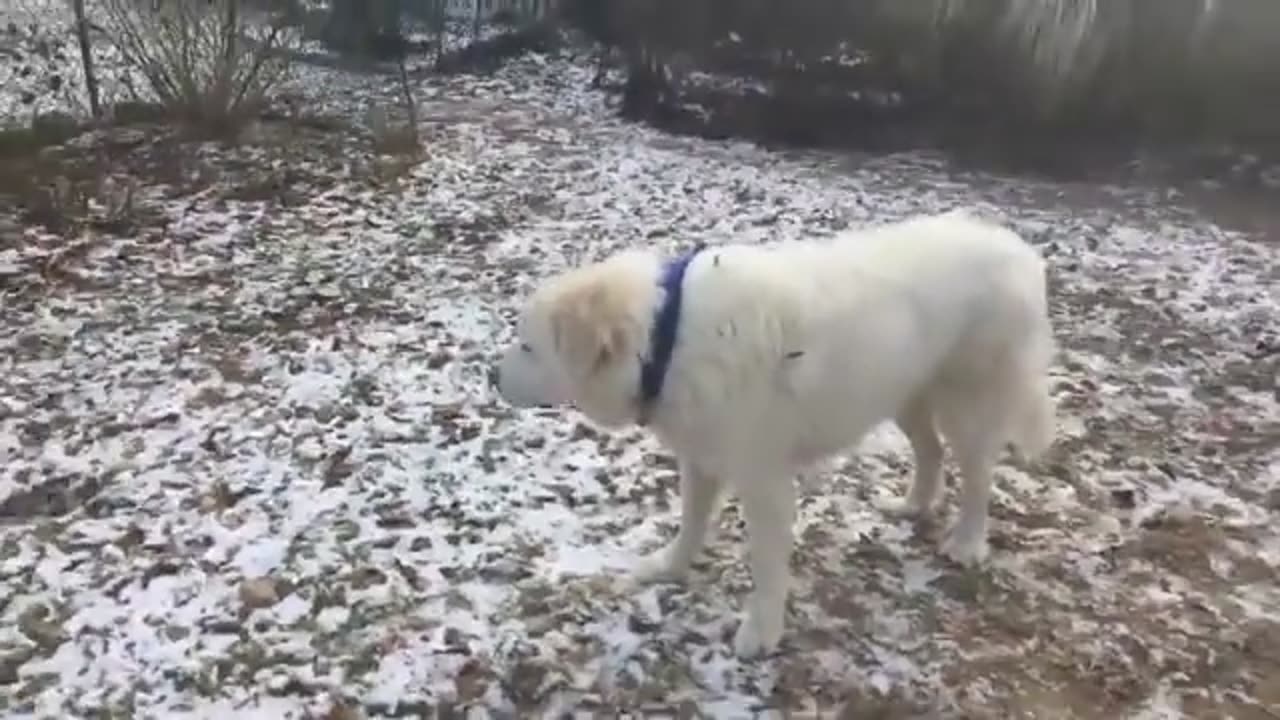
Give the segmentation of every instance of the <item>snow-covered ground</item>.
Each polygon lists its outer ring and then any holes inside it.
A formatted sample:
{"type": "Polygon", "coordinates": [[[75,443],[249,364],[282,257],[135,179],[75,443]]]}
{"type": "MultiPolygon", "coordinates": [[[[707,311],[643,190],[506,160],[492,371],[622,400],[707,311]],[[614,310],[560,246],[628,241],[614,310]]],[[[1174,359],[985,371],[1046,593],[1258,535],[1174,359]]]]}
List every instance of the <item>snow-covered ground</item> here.
{"type": "MultiPolygon", "coordinates": [[[[82,117],[89,116],[89,105],[71,5],[68,0],[9,0],[0,7],[0,127],[29,123],[33,116],[56,111],[82,117]]],[[[138,73],[131,72],[121,55],[109,42],[95,36],[94,51],[95,71],[100,82],[102,102],[109,103],[130,98],[129,87],[144,89],[146,84],[138,73]]],[[[93,1],[86,5],[95,21],[103,22],[93,1]]]]}
{"type": "MultiPolygon", "coordinates": [[[[410,164],[372,156],[363,135],[269,125],[238,147],[184,145],[156,131],[114,131],[119,172],[143,176],[134,226],[120,236],[89,229],[66,237],[0,220],[0,711],[6,717],[389,717],[471,709],[472,717],[538,717],[642,709],[683,717],[847,710],[845,717],[1268,717],[1280,703],[1280,416],[1277,247],[1204,221],[1169,191],[1053,184],[960,171],[924,154],[880,157],[769,152],[746,145],[674,138],[612,119],[602,97],[586,92],[592,68],[531,56],[488,78],[433,79],[421,87],[425,157],[410,164]],[[600,436],[571,413],[516,413],[498,403],[485,379],[521,296],[541,277],[628,246],[654,245],[674,252],[697,241],[779,241],[963,205],[1007,219],[1040,247],[1052,265],[1053,313],[1062,348],[1055,370],[1062,439],[1031,473],[1001,468],[990,568],[966,573],[940,560],[933,537],[880,513],[875,501],[902,491],[909,468],[905,442],[889,427],[804,487],[786,650],[768,661],[738,663],[728,645],[748,583],[734,506],[690,585],[630,590],[619,571],[675,532],[675,469],[642,431],[600,436]],[[181,168],[156,179],[158,148],[178,148],[181,168]]],[[[354,120],[396,97],[395,83],[306,70],[297,82],[310,107],[354,120]]]]}
{"type": "MultiPolygon", "coordinates": [[[[0,127],[28,124],[34,116],[52,112],[63,112],[79,118],[89,118],[89,104],[74,17],[69,0],[7,0],[0,4],[0,127]]],[[[154,100],[146,77],[135,68],[100,29],[119,30],[121,22],[92,0],[86,7],[92,29],[92,55],[103,105],[134,99],[154,100]]],[[[444,53],[455,52],[478,40],[488,40],[508,31],[508,27],[484,22],[477,28],[471,21],[451,17],[443,37],[427,29],[422,21],[406,18],[403,26],[407,41],[419,45],[442,41],[444,53]]],[[[327,56],[328,50],[320,40],[304,38],[300,28],[283,29],[273,45],[291,53],[327,56]]],[[[435,60],[435,54],[416,55],[407,58],[407,69],[414,76],[429,72],[435,60]]],[[[248,32],[261,41],[270,30],[250,23],[248,32]]],[[[309,11],[322,12],[317,3],[307,3],[309,11]]],[[[148,23],[134,26],[147,29],[148,23]]]]}

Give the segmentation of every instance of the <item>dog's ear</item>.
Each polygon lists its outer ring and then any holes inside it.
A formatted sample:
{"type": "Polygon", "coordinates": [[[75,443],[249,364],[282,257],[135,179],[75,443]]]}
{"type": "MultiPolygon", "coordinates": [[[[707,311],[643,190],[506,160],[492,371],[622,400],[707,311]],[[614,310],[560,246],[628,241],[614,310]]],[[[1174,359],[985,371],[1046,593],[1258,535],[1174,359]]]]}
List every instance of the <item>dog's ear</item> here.
{"type": "Polygon", "coordinates": [[[576,375],[583,377],[595,374],[626,352],[627,336],[626,328],[627,318],[625,310],[617,297],[604,284],[586,284],[562,295],[551,312],[550,320],[556,351],[576,375]]]}

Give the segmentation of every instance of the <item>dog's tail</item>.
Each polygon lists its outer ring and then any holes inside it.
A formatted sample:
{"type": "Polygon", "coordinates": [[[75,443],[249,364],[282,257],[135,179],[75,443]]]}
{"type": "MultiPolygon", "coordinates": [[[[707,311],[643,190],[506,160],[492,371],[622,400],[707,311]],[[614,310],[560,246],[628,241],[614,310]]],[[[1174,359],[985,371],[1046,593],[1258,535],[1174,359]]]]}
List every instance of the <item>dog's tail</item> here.
{"type": "Polygon", "coordinates": [[[1010,439],[1019,458],[1025,462],[1032,461],[1047,451],[1054,441],[1056,433],[1056,410],[1055,403],[1049,391],[1049,379],[1042,373],[1037,377],[1028,373],[1018,389],[1017,405],[1010,439]]]}
{"type": "Polygon", "coordinates": [[[1029,313],[1031,331],[1025,345],[1020,348],[1014,366],[1016,381],[1013,388],[1010,440],[1020,460],[1030,461],[1043,454],[1053,444],[1056,433],[1056,405],[1050,391],[1049,371],[1056,351],[1048,308],[1043,261],[1039,261],[1038,271],[1025,276],[1026,308],[1029,313]]]}

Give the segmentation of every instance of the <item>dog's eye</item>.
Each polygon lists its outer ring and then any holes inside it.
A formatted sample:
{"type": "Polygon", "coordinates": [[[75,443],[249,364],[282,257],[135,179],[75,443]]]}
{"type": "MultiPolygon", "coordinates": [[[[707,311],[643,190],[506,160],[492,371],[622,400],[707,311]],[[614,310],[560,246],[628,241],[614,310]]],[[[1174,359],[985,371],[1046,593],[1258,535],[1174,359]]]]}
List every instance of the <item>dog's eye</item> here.
{"type": "Polygon", "coordinates": [[[521,351],[528,354],[533,354],[533,349],[529,344],[525,343],[521,343],[520,346],[521,351]]]}

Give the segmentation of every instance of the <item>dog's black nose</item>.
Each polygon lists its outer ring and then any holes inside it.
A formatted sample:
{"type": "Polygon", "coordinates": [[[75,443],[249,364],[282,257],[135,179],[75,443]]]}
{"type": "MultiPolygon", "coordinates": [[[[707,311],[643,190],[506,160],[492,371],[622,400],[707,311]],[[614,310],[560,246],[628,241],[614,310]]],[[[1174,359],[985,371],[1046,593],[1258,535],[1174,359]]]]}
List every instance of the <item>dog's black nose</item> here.
{"type": "Polygon", "coordinates": [[[495,388],[499,387],[501,377],[500,366],[494,364],[490,369],[488,373],[488,378],[490,387],[495,388]]]}

